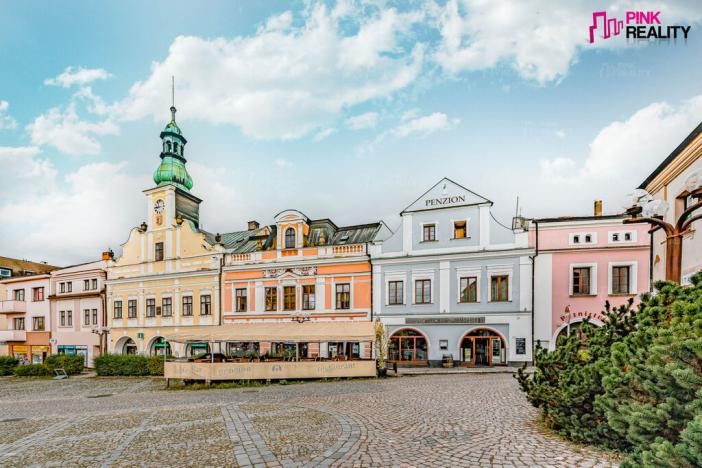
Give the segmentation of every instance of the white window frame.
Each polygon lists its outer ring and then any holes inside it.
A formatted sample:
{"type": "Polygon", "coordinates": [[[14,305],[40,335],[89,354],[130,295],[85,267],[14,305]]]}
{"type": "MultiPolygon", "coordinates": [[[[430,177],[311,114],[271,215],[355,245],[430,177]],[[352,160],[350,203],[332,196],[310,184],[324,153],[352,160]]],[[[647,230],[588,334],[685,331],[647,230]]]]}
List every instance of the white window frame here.
{"type": "Polygon", "coordinates": [[[629,261],[627,262],[609,262],[608,267],[608,294],[612,296],[613,277],[612,273],[613,267],[624,266],[630,266],[629,277],[629,290],[628,295],[633,295],[637,294],[637,290],[638,286],[637,284],[638,262],[634,261],[629,261]]]}
{"type": "Polygon", "coordinates": [[[573,296],[573,270],[576,268],[590,268],[590,288],[589,295],[593,296],[597,296],[597,263],[574,263],[569,265],[569,296],[573,296]]]}
{"type": "Polygon", "coordinates": [[[594,245],[598,243],[597,232],[576,232],[572,233],[569,233],[569,245],[571,246],[590,245],[594,245]],[[591,242],[585,242],[585,236],[587,235],[591,236],[591,242]],[[578,243],[574,242],[574,237],[578,236],[580,240],[578,243]]]}
{"type": "Polygon", "coordinates": [[[435,302],[435,285],[434,270],[428,271],[413,271],[411,277],[411,285],[412,289],[411,294],[411,304],[414,305],[424,306],[434,304],[435,302]],[[416,303],[416,293],[415,295],[416,281],[418,280],[430,280],[430,302],[426,303],[416,303]]]}
{"type": "Polygon", "coordinates": [[[491,283],[492,277],[499,276],[508,275],[508,302],[512,302],[513,298],[512,296],[513,290],[513,273],[514,267],[510,265],[511,266],[498,265],[500,266],[487,266],[488,286],[488,302],[493,303],[493,302],[498,303],[505,302],[503,301],[494,301],[492,295],[492,290],[491,283]]]}
{"type": "Polygon", "coordinates": [[[450,240],[466,239],[470,239],[471,237],[470,222],[470,218],[466,218],[464,219],[452,219],[450,220],[451,226],[451,233],[450,240]],[[466,223],[466,236],[463,238],[456,238],[455,235],[455,222],[460,222],[462,221],[466,223]]]}
{"type": "Polygon", "coordinates": [[[625,230],[623,231],[608,231],[608,243],[613,244],[628,244],[637,242],[637,230],[625,230]],[[625,240],[624,238],[625,234],[631,234],[631,240],[625,240]],[[618,234],[620,238],[619,240],[614,240],[613,237],[616,234],[618,234]]]}
{"type": "Polygon", "coordinates": [[[482,268],[456,268],[456,302],[459,304],[473,304],[481,302],[481,292],[482,268]],[[476,302],[461,302],[460,280],[465,277],[476,277],[476,302]]]}
{"type": "Polygon", "coordinates": [[[406,298],[407,292],[407,286],[406,273],[391,273],[385,275],[385,305],[392,307],[399,306],[403,306],[407,304],[406,298]],[[399,304],[390,304],[389,299],[389,282],[401,281],[403,284],[403,293],[402,302],[399,304]]]}
{"type": "Polygon", "coordinates": [[[420,242],[438,242],[439,238],[439,222],[437,221],[430,221],[426,222],[420,223],[420,231],[419,236],[420,242]],[[435,239],[433,240],[425,240],[423,236],[424,232],[424,227],[428,225],[434,225],[435,229],[435,239]]]}

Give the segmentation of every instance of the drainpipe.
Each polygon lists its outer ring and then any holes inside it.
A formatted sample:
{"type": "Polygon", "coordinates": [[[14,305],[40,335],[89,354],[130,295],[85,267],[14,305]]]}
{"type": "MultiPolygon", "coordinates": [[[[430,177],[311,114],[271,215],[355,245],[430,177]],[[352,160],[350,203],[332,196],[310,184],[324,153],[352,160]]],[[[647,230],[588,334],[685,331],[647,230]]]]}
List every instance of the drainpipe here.
{"type": "Polygon", "coordinates": [[[531,326],[532,348],[532,362],[535,363],[535,294],[535,259],[539,252],[539,238],[538,221],[534,220],[535,230],[535,254],[530,257],[532,263],[531,282],[532,295],[531,300],[531,326]]]}
{"type": "Polygon", "coordinates": [[[226,251],[219,259],[219,272],[218,277],[219,285],[219,291],[220,297],[218,309],[219,309],[219,313],[218,322],[219,326],[221,326],[223,322],[222,318],[224,293],[223,288],[223,270],[224,260],[226,255],[226,251]]]}
{"type": "Polygon", "coordinates": [[[649,231],[649,292],[653,292],[653,270],[654,254],[653,250],[654,242],[654,233],[651,231],[649,231]]]}

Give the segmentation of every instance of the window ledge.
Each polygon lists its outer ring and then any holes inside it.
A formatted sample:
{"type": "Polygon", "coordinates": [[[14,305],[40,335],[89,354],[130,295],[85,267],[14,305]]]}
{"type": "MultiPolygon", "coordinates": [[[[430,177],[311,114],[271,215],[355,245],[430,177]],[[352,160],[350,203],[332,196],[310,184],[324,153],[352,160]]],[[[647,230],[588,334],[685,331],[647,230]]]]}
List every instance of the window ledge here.
{"type": "Polygon", "coordinates": [[[419,242],[420,244],[425,243],[429,243],[438,242],[438,240],[436,239],[432,240],[422,240],[419,242]]]}
{"type": "Polygon", "coordinates": [[[621,297],[634,296],[637,294],[634,292],[630,293],[611,293],[607,294],[610,296],[621,297]]]}
{"type": "Polygon", "coordinates": [[[456,240],[469,240],[473,237],[469,236],[465,236],[467,237],[461,237],[455,238],[457,237],[450,238],[451,241],[456,240]]]}
{"type": "MultiPolygon", "coordinates": [[[[459,301],[456,303],[460,305],[473,304],[478,304],[481,302],[479,301],[459,301]]],[[[503,300],[502,302],[504,302],[503,300]]]]}
{"type": "Polygon", "coordinates": [[[597,294],[570,294],[569,297],[576,298],[581,297],[585,298],[590,297],[597,297],[597,294]]]}
{"type": "Polygon", "coordinates": [[[389,307],[398,306],[403,306],[406,304],[402,303],[389,303],[385,305],[389,307]]]}

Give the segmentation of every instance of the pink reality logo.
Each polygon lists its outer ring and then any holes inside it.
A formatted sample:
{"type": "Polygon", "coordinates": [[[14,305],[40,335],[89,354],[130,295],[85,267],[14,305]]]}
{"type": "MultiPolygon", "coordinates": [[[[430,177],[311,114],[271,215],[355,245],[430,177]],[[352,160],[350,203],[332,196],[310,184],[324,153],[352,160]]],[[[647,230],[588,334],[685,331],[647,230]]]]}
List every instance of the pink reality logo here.
{"type": "Polygon", "coordinates": [[[592,13],[592,24],[589,28],[589,42],[594,44],[595,38],[595,31],[600,29],[602,39],[608,39],[613,36],[619,36],[624,29],[626,38],[645,39],[677,39],[679,31],[684,39],[687,39],[691,26],[681,26],[675,25],[663,27],[660,20],[660,11],[627,11],[624,20],[614,17],[608,19],[606,11],[600,11],[592,13]]]}

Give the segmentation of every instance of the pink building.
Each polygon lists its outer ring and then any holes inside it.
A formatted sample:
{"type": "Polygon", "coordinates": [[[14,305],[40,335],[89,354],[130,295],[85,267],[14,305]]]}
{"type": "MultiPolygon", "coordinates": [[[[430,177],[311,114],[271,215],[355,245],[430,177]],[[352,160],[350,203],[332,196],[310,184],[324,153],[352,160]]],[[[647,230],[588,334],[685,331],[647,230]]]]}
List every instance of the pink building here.
{"type": "Polygon", "coordinates": [[[601,215],[601,202],[596,202],[595,216],[535,219],[530,229],[530,246],[536,248],[534,290],[534,340],[551,349],[555,348],[558,336],[576,327],[587,316],[593,324],[602,324],[604,304],[608,300],[614,307],[623,304],[630,298],[649,290],[650,278],[650,238],[647,225],[623,224],[624,215],[601,215]]]}
{"type": "Polygon", "coordinates": [[[92,367],[93,359],[101,353],[101,335],[96,332],[104,332],[107,325],[105,314],[105,295],[106,261],[103,260],[64,268],[51,272],[51,293],[49,297],[51,305],[51,354],[76,354],[85,356],[85,363],[86,367],[92,367]]]}

